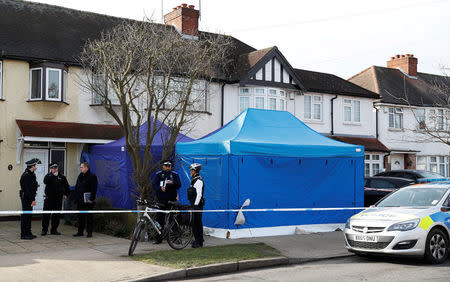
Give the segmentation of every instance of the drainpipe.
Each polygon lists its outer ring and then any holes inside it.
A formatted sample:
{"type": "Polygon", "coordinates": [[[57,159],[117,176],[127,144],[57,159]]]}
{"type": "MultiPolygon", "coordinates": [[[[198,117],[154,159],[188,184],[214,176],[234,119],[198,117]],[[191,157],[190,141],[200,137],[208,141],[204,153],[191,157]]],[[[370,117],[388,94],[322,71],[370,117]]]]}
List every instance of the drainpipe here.
{"type": "Polygon", "coordinates": [[[221,128],[224,124],[224,88],[226,84],[224,82],[221,88],[221,128]]]}
{"type": "Polygon", "coordinates": [[[378,140],[379,135],[378,120],[379,113],[379,109],[373,104],[373,107],[376,111],[376,121],[375,119],[376,123],[376,137],[378,140]]]}
{"type": "Polygon", "coordinates": [[[391,152],[389,152],[384,156],[383,161],[384,161],[383,164],[385,167],[384,168],[386,172],[387,169],[386,165],[387,161],[387,158],[390,156],[391,152]]]}
{"type": "Polygon", "coordinates": [[[338,95],[334,95],[336,96],[334,97],[330,100],[331,102],[331,134],[333,137],[334,133],[334,102],[333,104],[334,100],[338,97],[338,95]]]}

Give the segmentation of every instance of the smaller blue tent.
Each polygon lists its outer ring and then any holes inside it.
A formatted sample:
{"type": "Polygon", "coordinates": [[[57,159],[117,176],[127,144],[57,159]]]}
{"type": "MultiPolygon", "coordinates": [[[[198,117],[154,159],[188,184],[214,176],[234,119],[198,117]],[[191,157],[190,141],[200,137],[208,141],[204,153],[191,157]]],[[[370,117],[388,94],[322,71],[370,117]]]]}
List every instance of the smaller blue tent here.
{"type": "MultiPolygon", "coordinates": [[[[88,157],[89,157],[92,171],[97,175],[99,182],[97,195],[110,199],[113,207],[127,209],[131,209],[136,206],[134,194],[135,194],[135,186],[132,179],[133,169],[131,161],[126,149],[125,137],[103,145],[96,145],[91,147],[88,157]]],[[[151,147],[151,152],[155,161],[161,161],[164,141],[164,132],[168,129],[166,125],[162,124],[158,121],[157,126],[162,128],[154,138],[151,147]]],[[[140,142],[141,146],[145,146],[145,142],[147,129],[147,122],[140,127],[140,142]]],[[[194,140],[184,135],[180,134],[177,138],[177,142],[184,142],[194,140]]]]}
{"type": "MultiPolygon", "coordinates": [[[[221,129],[198,140],[176,144],[176,153],[183,161],[182,169],[186,171],[183,175],[187,175],[189,163],[196,162],[203,164],[202,173],[206,185],[205,194],[206,202],[205,209],[238,209],[248,197],[251,201],[250,208],[262,209],[285,208],[330,208],[359,207],[363,206],[363,179],[364,147],[335,141],[316,132],[288,112],[248,109],[221,129]]],[[[235,214],[229,213],[204,213],[204,225],[217,231],[218,237],[230,230],[232,237],[240,237],[244,232],[252,236],[286,234],[292,231],[292,227],[303,225],[337,224],[344,223],[349,216],[353,214],[353,210],[331,211],[285,212],[245,212],[246,222],[243,226],[234,226],[235,214]]]]}

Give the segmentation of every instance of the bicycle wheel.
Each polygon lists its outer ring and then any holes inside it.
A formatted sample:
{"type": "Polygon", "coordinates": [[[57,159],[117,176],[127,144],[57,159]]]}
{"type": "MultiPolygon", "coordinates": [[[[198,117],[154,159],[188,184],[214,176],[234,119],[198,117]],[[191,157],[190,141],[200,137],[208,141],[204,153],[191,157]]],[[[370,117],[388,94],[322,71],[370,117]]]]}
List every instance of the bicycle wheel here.
{"type": "Polygon", "coordinates": [[[175,220],[171,223],[170,228],[168,234],[167,240],[170,247],[176,250],[180,250],[185,248],[191,242],[193,235],[191,226],[187,225],[180,225],[177,220],[175,220]]]}
{"type": "Polygon", "coordinates": [[[134,230],[133,233],[131,242],[128,253],[129,256],[133,256],[133,254],[137,245],[138,241],[139,242],[141,235],[141,234],[145,227],[145,221],[141,219],[136,225],[134,230]]]}

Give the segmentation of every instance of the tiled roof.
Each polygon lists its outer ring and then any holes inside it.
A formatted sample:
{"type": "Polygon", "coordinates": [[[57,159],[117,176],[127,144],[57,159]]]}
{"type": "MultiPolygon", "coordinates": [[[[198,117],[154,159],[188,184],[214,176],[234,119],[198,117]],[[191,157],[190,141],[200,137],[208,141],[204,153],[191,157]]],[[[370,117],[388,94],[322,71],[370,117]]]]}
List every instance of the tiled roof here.
{"type": "Polygon", "coordinates": [[[390,150],[382,143],[376,138],[358,137],[341,136],[337,136],[333,135],[334,136],[328,136],[329,138],[346,143],[357,145],[361,145],[365,147],[365,151],[378,152],[390,152],[390,150]]]}
{"type": "Polygon", "coordinates": [[[409,77],[399,70],[385,67],[373,66],[350,78],[349,81],[376,92],[380,94],[382,102],[402,105],[425,106],[448,106],[447,98],[450,93],[450,77],[422,73],[418,73],[416,78],[409,77]]]}
{"type": "MultiPolygon", "coordinates": [[[[132,20],[71,9],[63,7],[17,0],[0,0],[0,58],[13,58],[29,60],[46,60],[60,62],[72,65],[79,65],[78,57],[87,39],[94,39],[99,38],[102,32],[109,30],[123,22],[132,20]]],[[[236,61],[241,54],[251,52],[256,49],[231,36],[234,47],[229,55],[231,60],[236,61]]],[[[199,31],[200,40],[211,33],[199,31]]],[[[154,23],[153,24],[171,28],[170,26],[154,23]]]]}
{"type": "Polygon", "coordinates": [[[314,92],[336,94],[340,94],[349,96],[353,96],[371,98],[376,99],[380,96],[371,91],[361,87],[353,83],[332,74],[318,72],[305,70],[301,69],[294,69],[303,85],[308,91],[314,92]]]}
{"type": "Polygon", "coordinates": [[[64,138],[83,139],[92,139],[117,140],[123,136],[121,129],[118,125],[88,124],[83,123],[63,122],[37,121],[25,120],[15,120],[23,136],[32,137],[64,138]]]}

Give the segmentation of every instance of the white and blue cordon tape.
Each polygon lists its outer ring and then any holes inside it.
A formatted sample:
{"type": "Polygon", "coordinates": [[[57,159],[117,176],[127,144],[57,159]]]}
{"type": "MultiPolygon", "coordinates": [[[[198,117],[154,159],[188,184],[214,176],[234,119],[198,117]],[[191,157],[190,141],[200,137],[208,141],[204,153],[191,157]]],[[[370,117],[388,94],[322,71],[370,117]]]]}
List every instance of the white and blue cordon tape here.
{"type": "Polygon", "coordinates": [[[364,210],[364,207],[339,207],[335,208],[284,208],[262,209],[227,209],[205,210],[160,210],[156,209],[144,210],[79,210],[66,210],[46,211],[42,210],[22,211],[0,211],[0,215],[10,215],[33,214],[70,214],[91,213],[95,214],[120,213],[145,213],[143,212],[154,213],[158,212],[165,213],[192,212],[214,213],[221,212],[240,212],[238,211],[247,212],[286,212],[309,211],[327,211],[350,210],[364,210]]]}

